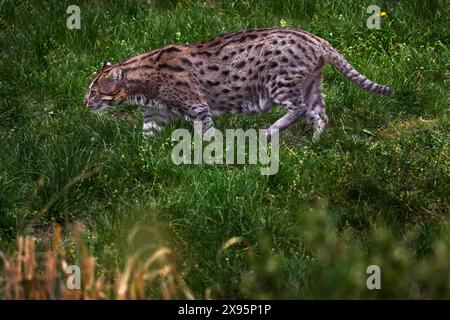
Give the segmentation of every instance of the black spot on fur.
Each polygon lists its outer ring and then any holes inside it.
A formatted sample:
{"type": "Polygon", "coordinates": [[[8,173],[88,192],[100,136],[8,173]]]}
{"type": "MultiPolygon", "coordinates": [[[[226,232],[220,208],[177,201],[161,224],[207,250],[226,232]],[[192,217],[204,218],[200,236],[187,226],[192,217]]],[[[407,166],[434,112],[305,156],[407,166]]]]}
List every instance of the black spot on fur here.
{"type": "Polygon", "coordinates": [[[183,86],[187,87],[190,85],[186,82],[182,81],[176,81],[175,84],[177,86],[183,86]]]}
{"type": "Polygon", "coordinates": [[[207,67],[208,69],[209,70],[214,71],[218,71],[219,69],[219,67],[215,65],[212,65],[207,67]]]}
{"type": "Polygon", "coordinates": [[[207,84],[210,86],[218,86],[220,83],[220,81],[213,81],[215,82],[208,80],[207,79],[207,84]]]}
{"type": "Polygon", "coordinates": [[[182,51],[181,50],[175,47],[170,47],[168,48],[163,50],[165,53],[178,52],[182,51]]]}
{"type": "Polygon", "coordinates": [[[159,60],[163,54],[167,53],[180,52],[181,50],[175,47],[171,47],[164,49],[160,50],[159,54],[158,55],[155,60],[156,62],[159,61],[159,60]]]}
{"type": "Polygon", "coordinates": [[[245,67],[246,63],[245,61],[242,61],[236,65],[237,70],[238,69],[241,69],[245,67]]]}
{"type": "Polygon", "coordinates": [[[269,64],[270,69],[271,68],[276,68],[278,65],[278,63],[273,61],[269,64]]]}
{"type": "Polygon", "coordinates": [[[212,48],[219,45],[221,42],[219,39],[218,41],[216,41],[212,43],[209,45],[208,44],[208,48],[212,48]]]}
{"type": "Polygon", "coordinates": [[[181,62],[189,66],[193,65],[192,64],[192,63],[189,59],[183,58],[181,58],[181,62]]]}
{"type": "Polygon", "coordinates": [[[185,71],[185,69],[179,66],[174,66],[163,63],[164,64],[159,64],[158,67],[160,69],[166,69],[176,72],[181,72],[185,71]]]}
{"type": "Polygon", "coordinates": [[[202,51],[198,52],[198,55],[204,55],[208,57],[211,57],[212,53],[208,51],[202,51]]]}

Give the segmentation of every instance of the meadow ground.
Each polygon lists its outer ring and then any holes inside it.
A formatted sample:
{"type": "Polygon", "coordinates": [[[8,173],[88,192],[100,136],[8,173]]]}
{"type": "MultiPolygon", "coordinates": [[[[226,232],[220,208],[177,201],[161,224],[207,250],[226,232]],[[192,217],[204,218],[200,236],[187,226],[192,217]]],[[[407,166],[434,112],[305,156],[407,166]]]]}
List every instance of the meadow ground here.
{"type": "MultiPolygon", "coordinates": [[[[12,265],[25,244],[17,236],[32,236],[37,246],[24,254],[36,253],[35,275],[22,275],[14,285],[23,287],[27,298],[48,271],[49,255],[58,243],[68,264],[88,265],[102,285],[102,297],[194,298],[450,298],[450,232],[448,220],[450,194],[449,115],[450,62],[449,1],[363,1],[357,0],[335,1],[151,1],[21,1],[5,0],[0,2],[0,75],[0,258],[0,297],[15,297],[11,291],[12,265]],[[312,130],[301,121],[281,135],[280,170],[275,176],[262,176],[257,165],[173,165],[170,156],[172,148],[171,133],[177,127],[190,128],[189,124],[179,120],[152,141],[141,136],[142,119],[135,105],[127,105],[100,116],[89,111],[82,102],[89,80],[104,58],[116,62],[170,43],[187,43],[246,28],[281,26],[308,30],[330,41],[361,73],[396,90],[393,96],[381,97],[360,90],[331,67],[326,68],[324,86],[330,126],[317,143],[311,143],[312,130]],[[377,4],[384,9],[380,31],[366,28],[368,5],[377,4]],[[81,8],[81,30],[68,30],[66,8],[73,3],[81,8]],[[367,266],[380,266],[382,290],[367,290],[367,266]]],[[[216,119],[217,128],[265,128],[283,113],[280,109],[256,116],[222,116],[216,119]]],[[[65,277],[59,264],[54,277],[64,282],[65,277]]],[[[87,286],[85,274],[82,285],[84,290],[97,290],[87,286]]]]}

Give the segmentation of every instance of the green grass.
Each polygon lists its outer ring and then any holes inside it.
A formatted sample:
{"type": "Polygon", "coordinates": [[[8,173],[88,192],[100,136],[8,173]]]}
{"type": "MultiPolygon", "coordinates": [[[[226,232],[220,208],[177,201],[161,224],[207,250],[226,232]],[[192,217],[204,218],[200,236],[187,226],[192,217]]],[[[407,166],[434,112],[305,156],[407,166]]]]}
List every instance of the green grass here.
{"type": "MultiPolygon", "coordinates": [[[[97,273],[110,280],[118,269],[123,269],[125,258],[143,244],[166,245],[176,250],[178,271],[198,298],[204,297],[207,290],[216,298],[450,298],[450,236],[448,222],[450,188],[449,109],[450,66],[448,1],[428,0],[415,5],[403,0],[390,6],[379,30],[368,30],[365,25],[367,6],[381,1],[204,1],[157,1],[149,5],[142,1],[76,1],[81,9],[81,30],[67,30],[65,9],[74,1],[4,1],[0,2],[0,41],[2,49],[0,71],[0,251],[14,250],[16,235],[31,234],[44,241],[52,224],[61,224],[68,235],[75,221],[82,221],[86,225],[85,241],[90,253],[96,257],[97,273]],[[279,174],[269,177],[260,175],[258,166],[175,166],[170,159],[172,145],[170,134],[177,127],[190,128],[185,121],[176,122],[154,140],[142,138],[140,114],[134,106],[121,107],[99,117],[81,104],[90,78],[104,58],[116,62],[170,43],[187,43],[246,28],[278,26],[282,18],[291,27],[304,29],[327,39],[363,74],[394,89],[396,94],[388,97],[374,96],[357,88],[331,67],[326,68],[324,87],[330,124],[318,143],[311,143],[311,130],[302,121],[281,135],[279,174]],[[378,263],[382,273],[382,290],[369,291],[366,287],[366,267],[378,263]],[[139,225],[150,229],[133,244],[125,239],[139,225]],[[240,235],[244,241],[219,254],[223,242],[240,235]]],[[[280,109],[256,116],[224,116],[216,119],[217,128],[265,128],[281,115],[280,109]]],[[[149,288],[149,298],[159,298],[155,288],[149,288]]]]}

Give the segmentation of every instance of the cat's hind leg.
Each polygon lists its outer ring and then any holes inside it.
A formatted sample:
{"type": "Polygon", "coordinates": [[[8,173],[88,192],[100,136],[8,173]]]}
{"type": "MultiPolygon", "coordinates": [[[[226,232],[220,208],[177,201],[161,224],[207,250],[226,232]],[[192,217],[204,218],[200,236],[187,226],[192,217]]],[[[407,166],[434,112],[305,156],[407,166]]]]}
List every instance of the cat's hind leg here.
{"type": "Polygon", "coordinates": [[[320,68],[309,77],[306,83],[303,96],[305,103],[307,106],[307,111],[305,112],[305,116],[308,123],[312,125],[314,129],[313,137],[313,141],[317,141],[322,133],[326,127],[328,123],[328,118],[325,112],[325,104],[321,90],[322,76],[322,68],[320,68]]]}
{"type": "Polygon", "coordinates": [[[270,126],[268,130],[266,135],[270,138],[276,132],[280,132],[286,129],[298,121],[298,119],[304,115],[307,110],[307,106],[303,103],[300,97],[292,97],[281,100],[275,100],[276,103],[280,103],[286,109],[287,113],[270,126]]]}

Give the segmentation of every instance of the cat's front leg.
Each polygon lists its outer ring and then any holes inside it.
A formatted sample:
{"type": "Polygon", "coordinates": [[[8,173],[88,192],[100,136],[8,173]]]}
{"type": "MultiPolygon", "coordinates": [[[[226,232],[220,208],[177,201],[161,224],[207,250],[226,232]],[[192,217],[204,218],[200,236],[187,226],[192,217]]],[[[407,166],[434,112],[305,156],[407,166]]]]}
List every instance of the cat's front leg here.
{"type": "Polygon", "coordinates": [[[157,123],[153,121],[143,122],[143,135],[149,137],[153,137],[158,134],[161,130],[162,128],[156,124],[157,123]]]}
{"type": "Polygon", "coordinates": [[[152,137],[160,133],[163,128],[169,123],[172,117],[168,112],[162,112],[161,110],[147,109],[143,110],[143,134],[146,136],[152,137]]]}

